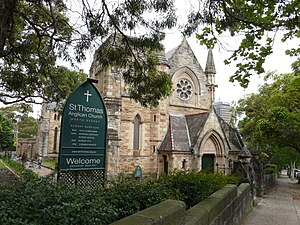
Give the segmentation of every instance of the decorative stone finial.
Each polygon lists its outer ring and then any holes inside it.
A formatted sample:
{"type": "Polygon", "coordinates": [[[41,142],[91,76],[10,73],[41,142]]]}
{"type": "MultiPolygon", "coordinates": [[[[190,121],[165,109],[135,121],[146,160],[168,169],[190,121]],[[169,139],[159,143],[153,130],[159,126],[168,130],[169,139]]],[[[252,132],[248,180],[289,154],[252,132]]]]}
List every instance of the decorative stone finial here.
{"type": "Polygon", "coordinates": [[[250,152],[246,146],[246,144],[239,153],[238,156],[238,157],[242,159],[245,158],[251,158],[252,156],[250,152]]]}

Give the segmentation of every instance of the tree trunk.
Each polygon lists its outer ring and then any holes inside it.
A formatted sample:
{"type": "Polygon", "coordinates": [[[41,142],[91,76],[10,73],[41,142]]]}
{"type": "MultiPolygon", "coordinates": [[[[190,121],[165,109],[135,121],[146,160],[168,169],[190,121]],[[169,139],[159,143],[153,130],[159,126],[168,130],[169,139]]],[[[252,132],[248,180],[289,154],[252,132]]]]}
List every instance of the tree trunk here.
{"type": "Polygon", "coordinates": [[[4,50],[6,41],[9,36],[10,35],[11,35],[13,27],[13,16],[16,9],[17,4],[17,0],[0,0],[0,58],[4,56],[5,55],[4,50]]]}

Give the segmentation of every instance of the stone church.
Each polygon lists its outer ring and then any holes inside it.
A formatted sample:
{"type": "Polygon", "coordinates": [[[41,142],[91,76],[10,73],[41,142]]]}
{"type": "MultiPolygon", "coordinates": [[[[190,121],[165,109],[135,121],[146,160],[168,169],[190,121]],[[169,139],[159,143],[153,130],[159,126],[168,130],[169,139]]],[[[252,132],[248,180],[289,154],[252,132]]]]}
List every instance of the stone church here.
{"type": "MultiPolygon", "coordinates": [[[[233,162],[244,145],[236,129],[216,114],[214,107],[216,85],[215,81],[216,71],[213,58],[212,50],[209,49],[205,70],[200,65],[186,39],[184,38],[179,46],[168,52],[159,54],[160,64],[160,69],[171,74],[173,84],[172,93],[167,99],[161,100],[157,108],[145,108],[129,98],[124,82],[118,68],[112,67],[102,74],[97,69],[98,61],[93,61],[90,70],[90,78],[98,80],[97,88],[101,94],[106,106],[108,118],[108,135],[106,163],[108,177],[122,174],[132,174],[136,167],[140,166],[143,174],[157,175],[163,172],[167,173],[176,170],[187,170],[191,169],[212,171],[225,173],[229,172],[233,162]]],[[[46,157],[57,157],[59,141],[60,119],[54,105],[49,104],[43,106],[40,124],[38,143],[40,154],[46,157]]]]}

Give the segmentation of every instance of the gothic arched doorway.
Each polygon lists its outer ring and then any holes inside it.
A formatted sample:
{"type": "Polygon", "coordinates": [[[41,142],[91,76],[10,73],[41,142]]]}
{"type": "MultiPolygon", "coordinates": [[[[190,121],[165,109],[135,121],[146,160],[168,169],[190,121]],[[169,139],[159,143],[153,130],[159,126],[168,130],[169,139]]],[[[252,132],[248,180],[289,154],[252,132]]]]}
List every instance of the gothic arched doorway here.
{"type": "Polygon", "coordinates": [[[202,159],[202,170],[208,172],[214,172],[215,156],[214,154],[203,154],[202,159]]]}

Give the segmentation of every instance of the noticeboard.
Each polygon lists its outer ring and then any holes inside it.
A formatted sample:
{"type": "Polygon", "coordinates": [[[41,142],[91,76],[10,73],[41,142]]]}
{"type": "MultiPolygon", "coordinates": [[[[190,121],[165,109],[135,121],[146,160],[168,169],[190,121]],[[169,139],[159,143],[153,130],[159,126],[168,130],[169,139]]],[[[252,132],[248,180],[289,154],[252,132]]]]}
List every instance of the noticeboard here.
{"type": "Polygon", "coordinates": [[[94,85],[88,81],[86,81],[77,87],[69,97],[65,105],[62,116],[60,140],[59,165],[59,170],[63,171],[70,170],[96,170],[100,169],[105,170],[106,141],[107,139],[107,115],[103,100],[100,94],[94,85]]]}

